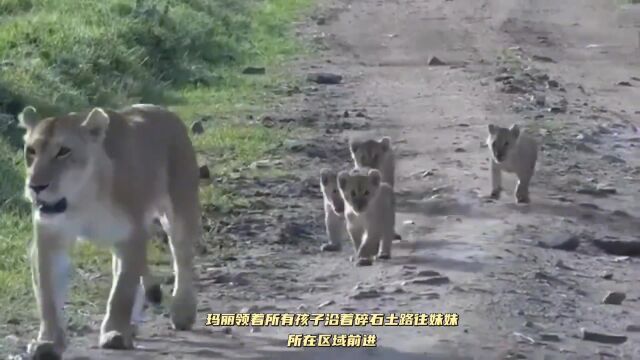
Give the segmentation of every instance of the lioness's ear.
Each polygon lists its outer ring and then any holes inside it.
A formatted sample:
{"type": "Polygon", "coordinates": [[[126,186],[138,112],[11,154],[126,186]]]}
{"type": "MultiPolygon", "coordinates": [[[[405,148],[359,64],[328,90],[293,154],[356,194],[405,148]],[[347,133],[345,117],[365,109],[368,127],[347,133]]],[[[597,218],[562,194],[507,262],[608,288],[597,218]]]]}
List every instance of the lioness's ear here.
{"type": "Polygon", "coordinates": [[[359,147],[361,142],[360,141],[356,139],[350,138],[349,141],[349,147],[352,152],[356,152],[358,148],[359,147]]]}
{"type": "Polygon", "coordinates": [[[23,110],[18,116],[19,126],[25,129],[29,130],[36,126],[39,121],[40,120],[36,110],[33,106],[26,106],[23,110]]]}
{"type": "Polygon", "coordinates": [[[341,171],[337,176],[338,185],[340,189],[345,190],[347,184],[348,174],[346,171],[341,171]]]}
{"type": "Polygon", "coordinates": [[[370,169],[368,173],[369,179],[372,185],[376,187],[377,187],[380,185],[381,181],[381,174],[379,170],[375,169],[370,169]]]}
{"type": "Polygon", "coordinates": [[[325,168],[324,167],[321,171],[321,182],[324,186],[328,185],[331,174],[331,172],[329,169],[325,168]]]}
{"type": "Polygon", "coordinates": [[[89,114],[85,120],[82,124],[83,127],[87,129],[90,135],[97,141],[101,141],[104,139],[110,120],[108,115],[103,109],[99,108],[94,108],[89,114]]]}
{"type": "Polygon", "coordinates": [[[512,134],[514,137],[515,138],[519,137],[520,133],[520,130],[518,125],[517,124],[513,124],[509,129],[512,134]]]}
{"type": "Polygon", "coordinates": [[[494,125],[493,124],[489,124],[488,127],[488,132],[492,135],[494,135],[496,132],[497,131],[497,127],[494,125]]]}
{"type": "Polygon", "coordinates": [[[384,151],[388,151],[391,147],[391,141],[390,137],[386,136],[384,137],[382,137],[379,142],[380,142],[384,151]]]}

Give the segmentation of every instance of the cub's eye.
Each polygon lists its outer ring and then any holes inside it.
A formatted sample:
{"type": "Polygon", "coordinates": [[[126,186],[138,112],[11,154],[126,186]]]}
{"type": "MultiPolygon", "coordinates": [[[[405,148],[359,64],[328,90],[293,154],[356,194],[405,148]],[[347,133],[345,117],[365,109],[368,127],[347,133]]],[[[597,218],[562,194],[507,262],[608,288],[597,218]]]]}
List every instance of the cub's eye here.
{"type": "Polygon", "coordinates": [[[71,151],[69,148],[65,147],[61,147],[55,157],[58,158],[63,158],[69,155],[71,151]]]}
{"type": "Polygon", "coordinates": [[[333,191],[334,195],[336,193],[338,193],[338,191],[339,190],[335,189],[333,191]]]}
{"type": "Polygon", "coordinates": [[[366,196],[370,195],[369,194],[369,191],[367,190],[365,190],[363,195],[366,196]]]}
{"type": "Polygon", "coordinates": [[[509,142],[507,140],[504,144],[505,147],[508,147],[509,146],[509,142]]]}
{"type": "Polygon", "coordinates": [[[350,194],[351,194],[352,197],[356,197],[356,195],[357,195],[355,191],[352,190],[350,194]]]}

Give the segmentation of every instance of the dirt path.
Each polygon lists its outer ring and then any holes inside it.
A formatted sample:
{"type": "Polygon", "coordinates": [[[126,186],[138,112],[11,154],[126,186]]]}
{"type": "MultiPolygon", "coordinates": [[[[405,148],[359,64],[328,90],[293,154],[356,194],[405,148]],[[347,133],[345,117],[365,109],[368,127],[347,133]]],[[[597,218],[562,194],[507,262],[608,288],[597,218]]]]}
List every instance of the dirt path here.
{"type": "Polygon", "coordinates": [[[638,260],[608,254],[593,245],[603,243],[619,253],[635,243],[638,230],[639,161],[633,156],[640,138],[633,123],[638,119],[640,91],[638,31],[629,20],[634,18],[607,0],[586,0],[575,6],[548,0],[459,0],[409,1],[352,0],[329,3],[316,17],[317,24],[303,30],[308,35],[324,33],[328,49],[313,63],[300,65],[303,73],[321,70],[344,75],[342,85],[309,85],[295,102],[301,107],[288,111],[294,122],[317,129],[318,137],[288,143],[294,153],[288,158],[301,168],[289,181],[239,182],[238,189],[253,199],[262,198],[267,210],[239,214],[214,236],[235,240],[237,255],[224,261],[202,260],[200,274],[203,322],[206,312],[297,312],[458,313],[459,327],[277,328],[198,328],[190,334],[170,331],[162,308],[150,316],[139,337],[138,350],[131,353],[96,351],[97,328],[74,339],[67,359],[121,359],[327,359],[528,359],[640,358],[637,335],[626,327],[640,324],[637,283],[638,260]],[[333,162],[345,166],[349,161],[345,138],[353,131],[392,136],[397,153],[398,229],[405,240],[397,244],[393,260],[367,268],[355,268],[347,261],[352,252],[348,246],[338,255],[318,252],[324,237],[317,175],[319,168],[333,162]],[[513,177],[504,177],[506,195],[497,203],[481,199],[489,190],[488,150],[483,146],[488,122],[504,125],[519,124],[544,144],[532,190],[532,205],[517,206],[512,202],[513,177]],[[285,351],[287,333],[376,333],[377,349],[313,349],[285,351]],[[623,344],[608,344],[583,340],[580,329],[629,337],[623,344]],[[621,305],[601,304],[608,291],[621,291],[627,295],[621,305]],[[419,284],[434,271],[450,280],[440,285],[419,284]],[[529,94],[544,94],[545,105],[529,101],[529,94]],[[431,56],[441,59],[446,65],[429,66],[431,56]]]}

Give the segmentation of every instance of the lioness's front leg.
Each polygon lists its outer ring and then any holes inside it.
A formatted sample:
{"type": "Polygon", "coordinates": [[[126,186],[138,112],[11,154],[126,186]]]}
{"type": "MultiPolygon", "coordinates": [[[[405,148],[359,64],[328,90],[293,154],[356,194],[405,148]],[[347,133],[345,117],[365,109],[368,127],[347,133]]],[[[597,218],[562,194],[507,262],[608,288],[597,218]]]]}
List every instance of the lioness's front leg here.
{"type": "Polygon", "coordinates": [[[114,277],[104,320],[101,327],[99,346],[107,349],[133,349],[133,328],[131,322],[133,308],[140,284],[140,280],[146,264],[146,243],[138,238],[131,239],[115,248],[113,254],[114,269],[117,273],[114,277]]]}
{"type": "Polygon", "coordinates": [[[65,240],[60,236],[36,227],[35,232],[35,238],[31,250],[32,281],[40,318],[40,327],[37,340],[29,345],[28,352],[36,359],[60,359],[66,347],[65,322],[63,308],[67,293],[71,265],[65,240]]]}

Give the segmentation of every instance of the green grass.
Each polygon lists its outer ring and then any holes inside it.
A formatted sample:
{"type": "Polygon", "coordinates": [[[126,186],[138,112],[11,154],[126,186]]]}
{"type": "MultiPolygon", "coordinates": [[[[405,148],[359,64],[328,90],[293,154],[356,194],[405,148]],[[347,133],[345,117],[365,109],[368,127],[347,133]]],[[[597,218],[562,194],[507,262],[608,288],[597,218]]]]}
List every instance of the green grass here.
{"type": "MultiPolygon", "coordinates": [[[[258,115],[277,99],[277,92],[294,81],[282,64],[297,54],[307,51],[292,37],[291,26],[301,13],[311,5],[311,0],[172,0],[154,7],[151,1],[119,0],[85,1],[44,0],[0,0],[0,63],[0,111],[14,113],[28,104],[36,106],[40,112],[53,115],[97,105],[115,107],[137,102],[163,103],[179,113],[188,124],[202,117],[211,118],[205,124],[206,132],[193,138],[201,161],[209,163],[217,178],[244,171],[252,162],[266,158],[285,139],[286,133],[249,123],[246,119],[247,114],[258,115]],[[247,66],[266,67],[266,75],[242,75],[242,69],[247,66]]],[[[0,325],[0,338],[8,332],[29,331],[37,325],[27,257],[27,245],[31,236],[30,210],[22,198],[23,168],[21,149],[21,132],[12,124],[0,118],[0,288],[4,294],[0,297],[0,324],[19,321],[21,326],[0,325]]],[[[74,259],[77,270],[74,279],[69,313],[80,322],[90,314],[103,313],[110,277],[110,257],[108,251],[81,243],[75,250],[74,259]]],[[[202,202],[232,208],[237,200],[221,187],[202,188],[202,202]]],[[[167,264],[168,250],[155,246],[150,257],[157,263],[167,264]]]]}

